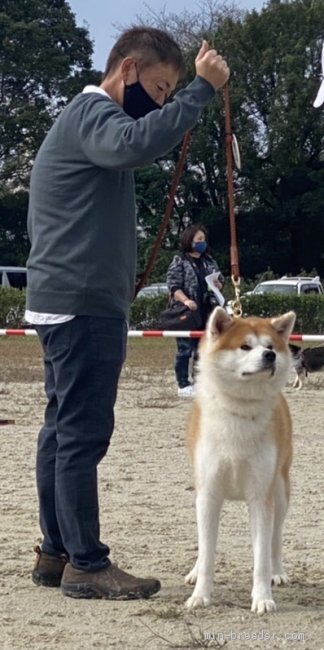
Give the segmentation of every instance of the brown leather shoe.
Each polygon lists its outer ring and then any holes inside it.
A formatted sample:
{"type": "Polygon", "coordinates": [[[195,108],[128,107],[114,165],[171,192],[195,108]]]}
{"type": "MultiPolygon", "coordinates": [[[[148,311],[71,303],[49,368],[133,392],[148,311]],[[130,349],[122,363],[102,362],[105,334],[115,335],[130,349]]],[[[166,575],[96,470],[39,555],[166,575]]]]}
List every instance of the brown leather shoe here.
{"type": "Polygon", "coordinates": [[[36,556],[34,568],[32,574],[32,579],[35,584],[39,586],[54,587],[59,587],[61,583],[61,580],[65,566],[69,559],[63,554],[58,557],[44,553],[39,546],[35,546],[34,549],[36,556]]]}
{"type": "Polygon", "coordinates": [[[77,598],[98,599],[111,599],[122,600],[147,598],[159,591],[161,586],[159,581],[152,578],[144,579],[135,577],[127,573],[120,569],[115,565],[111,564],[107,567],[99,571],[93,572],[75,569],[68,563],[65,567],[61,583],[61,588],[64,595],[77,598]]]}

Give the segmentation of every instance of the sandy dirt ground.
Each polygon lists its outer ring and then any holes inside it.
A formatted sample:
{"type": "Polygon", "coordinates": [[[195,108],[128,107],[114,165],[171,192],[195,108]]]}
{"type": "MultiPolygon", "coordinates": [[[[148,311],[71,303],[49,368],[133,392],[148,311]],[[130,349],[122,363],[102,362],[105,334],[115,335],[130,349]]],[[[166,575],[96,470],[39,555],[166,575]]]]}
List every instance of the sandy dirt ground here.
{"type": "Polygon", "coordinates": [[[324,650],[324,566],[323,543],[324,521],[324,433],[323,429],[324,375],[311,375],[307,387],[299,392],[288,386],[285,390],[294,420],[294,461],[292,473],[292,498],[284,534],[284,553],[286,568],[291,579],[290,586],[273,589],[278,611],[274,614],[258,617],[250,612],[251,568],[251,546],[246,506],[241,503],[227,503],[223,509],[215,569],[215,592],[211,608],[188,613],[183,606],[192,589],[184,585],[184,577],[196,559],[197,540],[191,471],[183,442],[186,417],[190,407],[190,400],[179,399],[176,395],[170,352],[165,367],[153,359],[148,345],[139,365],[126,365],[123,371],[116,409],[116,428],[108,455],[100,465],[99,477],[102,539],[110,544],[113,559],[123,568],[139,575],[154,575],[161,580],[162,590],[149,601],[118,602],[77,600],[64,597],[59,590],[33,586],[30,575],[33,563],[33,545],[40,540],[34,474],[36,436],[42,420],[45,401],[41,379],[41,362],[37,354],[23,366],[19,366],[20,352],[16,356],[17,372],[3,372],[9,362],[10,346],[0,346],[0,418],[13,417],[16,425],[0,427],[1,445],[0,616],[0,650],[37,650],[144,649],[219,647],[230,649],[261,648],[324,650]]]}

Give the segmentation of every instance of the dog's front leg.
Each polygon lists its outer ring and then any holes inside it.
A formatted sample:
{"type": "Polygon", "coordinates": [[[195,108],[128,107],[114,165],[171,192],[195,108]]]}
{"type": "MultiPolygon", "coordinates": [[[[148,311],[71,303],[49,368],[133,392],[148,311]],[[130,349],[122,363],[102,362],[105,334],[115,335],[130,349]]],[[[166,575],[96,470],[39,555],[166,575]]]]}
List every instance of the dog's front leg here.
{"type": "Polygon", "coordinates": [[[191,584],[195,584],[195,588],[191,596],[186,603],[186,607],[191,608],[210,605],[213,586],[215,550],[216,545],[220,512],[223,499],[216,495],[212,494],[213,490],[212,491],[206,483],[197,489],[196,506],[198,533],[198,558],[193,570],[186,576],[185,582],[191,584]]]}
{"type": "Polygon", "coordinates": [[[268,501],[262,501],[254,502],[249,505],[253,546],[254,564],[252,598],[252,605],[251,610],[256,613],[262,614],[276,610],[276,606],[272,597],[271,584],[271,572],[272,568],[271,561],[271,545],[273,529],[273,522],[274,514],[273,503],[268,501]]]}
{"type": "Polygon", "coordinates": [[[289,477],[287,472],[285,475],[278,476],[275,487],[275,498],[274,521],[274,525],[272,543],[272,582],[275,586],[286,584],[290,581],[283,568],[282,559],[282,532],[284,520],[288,508],[289,492],[289,477]]]}

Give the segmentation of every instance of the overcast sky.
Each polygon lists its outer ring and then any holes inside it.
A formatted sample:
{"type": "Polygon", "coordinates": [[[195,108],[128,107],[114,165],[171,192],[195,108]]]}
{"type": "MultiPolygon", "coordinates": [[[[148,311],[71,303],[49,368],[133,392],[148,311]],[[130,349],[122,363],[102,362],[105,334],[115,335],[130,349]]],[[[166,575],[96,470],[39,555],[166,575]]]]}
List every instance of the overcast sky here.
{"type": "MultiPolygon", "coordinates": [[[[137,15],[145,16],[148,12],[148,6],[155,13],[159,14],[164,8],[167,13],[181,14],[185,9],[195,12],[199,11],[199,0],[150,0],[146,3],[139,0],[68,0],[72,10],[75,14],[78,26],[86,25],[89,30],[90,36],[94,43],[94,51],[93,62],[96,69],[103,70],[109,52],[116,39],[119,27],[126,27],[136,20],[137,15]]],[[[264,0],[237,0],[236,4],[243,9],[255,9],[260,10],[265,3],[264,0]]]]}

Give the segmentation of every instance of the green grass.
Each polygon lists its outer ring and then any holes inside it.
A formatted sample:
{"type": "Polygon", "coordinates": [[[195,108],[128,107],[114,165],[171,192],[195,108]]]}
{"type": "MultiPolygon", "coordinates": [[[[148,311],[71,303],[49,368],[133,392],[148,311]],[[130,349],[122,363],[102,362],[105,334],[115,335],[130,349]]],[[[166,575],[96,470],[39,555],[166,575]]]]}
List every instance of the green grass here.
{"type": "MultiPolygon", "coordinates": [[[[0,381],[30,382],[43,380],[42,350],[37,337],[6,337],[4,336],[0,338],[0,381]]],[[[176,344],[174,339],[152,338],[129,338],[127,357],[125,365],[128,368],[132,368],[140,370],[147,369],[167,370],[173,367],[176,344]]]]}

